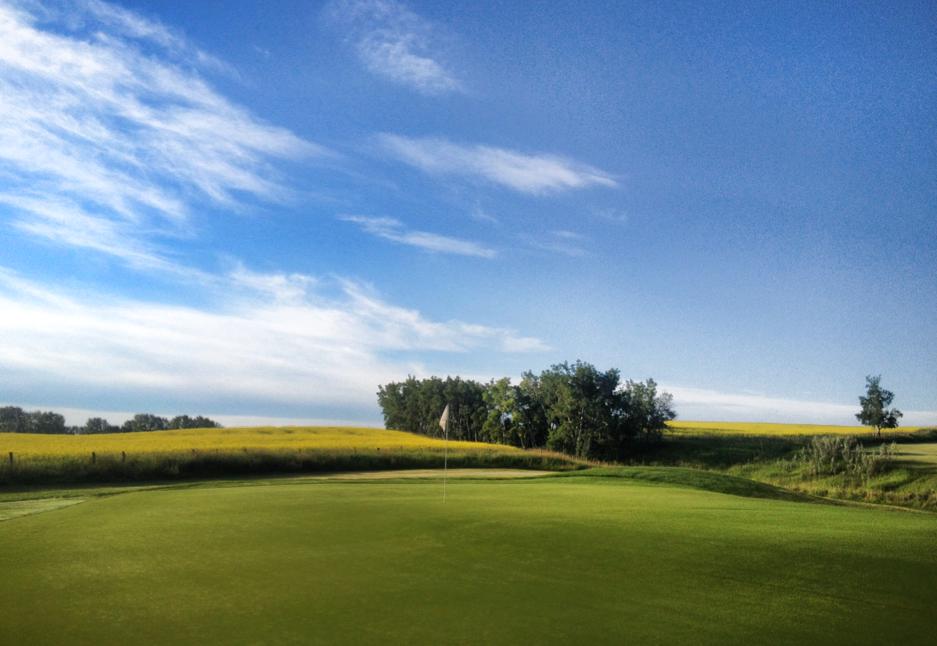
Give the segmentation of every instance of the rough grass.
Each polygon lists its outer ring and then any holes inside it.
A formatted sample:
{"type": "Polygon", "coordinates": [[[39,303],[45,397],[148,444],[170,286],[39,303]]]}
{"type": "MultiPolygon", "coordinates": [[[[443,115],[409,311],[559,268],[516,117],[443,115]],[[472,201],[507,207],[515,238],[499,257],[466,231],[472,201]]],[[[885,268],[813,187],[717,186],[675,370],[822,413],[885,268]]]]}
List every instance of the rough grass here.
{"type": "MultiPolygon", "coordinates": [[[[902,506],[937,511],[937,447],[937,429],[922,428],[915,430],[903,429],[884,438],[885,443],[896,442],[897,452],[894,462],[886,466],[884,471],[864,480],[842,475],[817,477],[809,473],[807,468],[796,460],[797,453],[815,436],[791,434],[769,435],[752,435],[745,433],[679,432],[667,434],[661,443],[636,446],[630,460],[631,464],[687,467],[731,474],[808,495],[902,506]]],[[[856,437],[870,450],[880,445],[882,441],[867,433],[856,437]]]]}
{"type": "MultiPolygon", "coordinates": [[[[443,440],[402,432],[368,428],[334,427],[256,427],[252,428],[206,429],[73,436],[65,435],[0,434],[0,484],[25,484],[67,482],[108,482],[198,478],[237,475],[436,467],[442,462],[446,444],[443,440]]],[[[549,469],[575,468],[580,463],[568,457],[545,451],[525,451],[514,447],[482,443],[448,442],[448,463],[455,468],[516,468],[549,469]]]]}
{"type": "Polygon", "coordinates": [[[213,483],[96,497],[70,507],[0,522],[0,606],[3,610],[2,644],[317,643],[394,644],[640,643],[931,644],[937,626],[932,600],[937,572],[937,515],[793,502],[761,497],[744,497],[691,488],[696,475],[639,471],[508,481],[451,481],[445,505],[438,482],[253,480],[246,486],[213,483]]]}
{"type": "Polygon", "coordinates": [[[818,476],[810,474],[807,466],[795,460],[754,461],[737,465],[728,469],[729,473],[782,487],[791,491],[841,499],[902,506],[937,511],[937,443],[908,443],[897,445],[894,461],[881,472],[867,478],[859,478],[845,474],[818,476]]]}

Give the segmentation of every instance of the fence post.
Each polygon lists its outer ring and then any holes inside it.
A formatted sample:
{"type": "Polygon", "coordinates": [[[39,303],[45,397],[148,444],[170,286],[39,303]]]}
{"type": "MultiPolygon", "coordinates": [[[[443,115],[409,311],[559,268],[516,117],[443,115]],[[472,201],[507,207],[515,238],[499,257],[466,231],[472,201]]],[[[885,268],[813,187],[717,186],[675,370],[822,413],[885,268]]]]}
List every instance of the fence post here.
{"type": "Polygon", "coordinates": [[[125,463],[126,461],[126,452],[124,451],[121,452],[122,460],[121,458],[122,463],[125,463]]]}
{"type": "Polygon", "coordinates": [[[93,452],[91,454],[91,463],[94,464],[96,463],[96,454],[97,453],[93,452]]]}
{"type": "Polygon", "coordinates": [[[14,454],[11,450],[9,453],[9,462],[10,466],[13,466],[14,462],[14,454]]]}

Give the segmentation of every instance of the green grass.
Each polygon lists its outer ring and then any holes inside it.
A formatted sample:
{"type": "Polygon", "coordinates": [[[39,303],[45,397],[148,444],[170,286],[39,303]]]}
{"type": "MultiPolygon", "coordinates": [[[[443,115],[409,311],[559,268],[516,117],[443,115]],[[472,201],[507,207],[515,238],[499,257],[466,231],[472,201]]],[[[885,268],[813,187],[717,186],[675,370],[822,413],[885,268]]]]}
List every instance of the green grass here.
{"type": "Polygon", "coordinates": [[[194,484],[120,493],[121,489],[82,489],[82,503],[0,522],[0,643],[226,643],[230,644],[333,643],[713,643],[932,643],[937,626],[933,605],[937,567],[937,515],[785,500],[790,494],[735,478],[676,469],[634,467],[513,481],[450,480],[444,505],[439,481],[351,481],[294,479],[194,484]]]}
{"type": "Polygon", "coordinates": [[[937,443],[928,443],[924,444],[904,444],[899,446],[896,458],[903,463],[908,463],[918,468],[928,468],[937,471],[937,443]]]}
{"type": "Polygon", "coordinates": [[[724,470],[728,473],[781,487],[791,491],[850,500],[902,506],[937,511],[937,443],[910,442],[896,445],[896,451],[893,462],[882,472],[863,480],[841,474],[822,476],[808,475],[806,466],[794,459],[756,460],[738,464],[724,470]]]}

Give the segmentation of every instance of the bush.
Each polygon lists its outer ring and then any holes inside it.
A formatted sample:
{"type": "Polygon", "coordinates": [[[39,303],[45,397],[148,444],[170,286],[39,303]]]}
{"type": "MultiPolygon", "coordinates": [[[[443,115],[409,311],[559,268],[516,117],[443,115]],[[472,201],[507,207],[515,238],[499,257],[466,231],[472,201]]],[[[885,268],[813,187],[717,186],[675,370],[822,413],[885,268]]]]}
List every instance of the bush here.
{"type": "Polygon", "coordinates": [[[798,456],[799,461],[807,467],[807,472],[813,476],[840,475],[865,480],[883,471],[892,461],[897,448],[895,444],[882,444],[876,449],[866,450],[856,437],[850,436],[825,436],[813,438],[801,451],[798,456]]]}

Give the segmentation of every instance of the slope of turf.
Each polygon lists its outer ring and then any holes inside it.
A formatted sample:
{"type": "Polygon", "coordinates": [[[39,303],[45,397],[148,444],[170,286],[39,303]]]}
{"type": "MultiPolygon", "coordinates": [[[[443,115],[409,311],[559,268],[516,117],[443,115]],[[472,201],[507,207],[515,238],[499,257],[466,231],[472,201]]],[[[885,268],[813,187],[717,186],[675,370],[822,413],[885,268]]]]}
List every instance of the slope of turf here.
{"type": "Polygon", "coordinates": [[[251,481],[252,486],[204,485],[90,497],[78,505],[0,522],[0,601],[3,643],[659,643],[932,643],[937,621],[933,608],[937,565],[937,515],[736,496],[702,490],[690,474],[634,470],[628,478],[624,471],[512,481],[450,481],[445,505],[438,481],[251,481]]]}
{"type": "Polygon", "coordinates": [[[617,478],[690,488],[745,497],[764,498],[783,500],[819,502],[817,499],[761,482],[742,477],[721,473],[696,469],[675,467],[608,467],[556,474],[564,477],[587,478],[617,478]]]}

